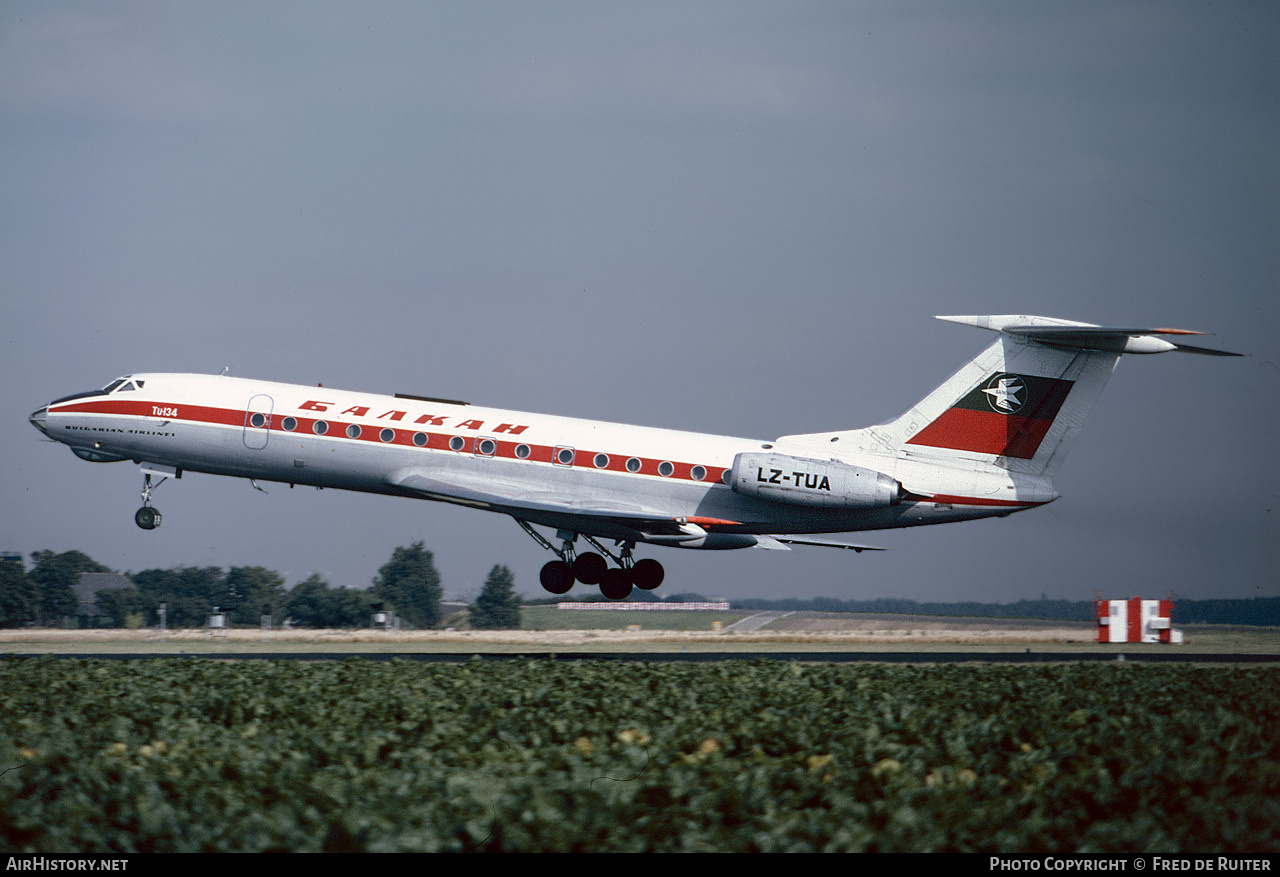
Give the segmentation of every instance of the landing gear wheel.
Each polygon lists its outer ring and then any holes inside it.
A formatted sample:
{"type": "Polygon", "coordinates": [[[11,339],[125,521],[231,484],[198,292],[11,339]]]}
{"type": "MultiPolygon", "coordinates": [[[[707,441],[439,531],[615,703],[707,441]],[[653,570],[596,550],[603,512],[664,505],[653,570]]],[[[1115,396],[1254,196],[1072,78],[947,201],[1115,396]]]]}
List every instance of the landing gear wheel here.
{"type": "Polygon", "coordinates": [[[144,506],[135,512],[135,522],[137,526],[145,530],[153,530],[160,526],[161,520],[161,515],[155,508],[148,506],[144,506]]]}
{"type": "Polygon", "coordinates": [[[602,595],[611,600],[622,600],[629,596],[632,590],[631,578],[626,570],[618,568],[611,568],[606,570],[600,584],[600,588],[602,595]]]}
{"type": "Polygon", "coordinates": [[[595,585],[600,583],[608,567],[606,561],[601,555],[591,552],[587,552],[577,556],[572,567],[573,575],[578,581],[588,585],[595,585]]]}
{"type": "Polygon", "coordinates": [[[645,590],[653,590],[661,584],[665,575],[664,569],[660,562],[649,558],[645,558],[636,562],[631,568],[630,573],[635,586],[645,590]]]}
{"type": "Polygon", "coordinates": [[[540,574],[540,581],[545,590],[556,595],[567,593],[572,587],[574,582],[574,574],[572,569],[565,561],[556,560],[546,563],[542,568],[540,574]]]}

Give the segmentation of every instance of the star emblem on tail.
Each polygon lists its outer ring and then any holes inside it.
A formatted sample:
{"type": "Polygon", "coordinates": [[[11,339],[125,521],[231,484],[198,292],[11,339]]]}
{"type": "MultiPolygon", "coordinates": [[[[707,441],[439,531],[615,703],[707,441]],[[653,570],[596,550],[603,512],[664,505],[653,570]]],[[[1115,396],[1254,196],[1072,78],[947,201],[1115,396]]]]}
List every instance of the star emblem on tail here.
{"type": "Polygon", "coordinates": [[[1025,395],[1026,385],[1018,376],[1005,374],[994,377],[983,390],[987,397],[988,404],[997,412],[1006,413],[1015,413],[1021,409],[1025,403],[1025,395]]]}

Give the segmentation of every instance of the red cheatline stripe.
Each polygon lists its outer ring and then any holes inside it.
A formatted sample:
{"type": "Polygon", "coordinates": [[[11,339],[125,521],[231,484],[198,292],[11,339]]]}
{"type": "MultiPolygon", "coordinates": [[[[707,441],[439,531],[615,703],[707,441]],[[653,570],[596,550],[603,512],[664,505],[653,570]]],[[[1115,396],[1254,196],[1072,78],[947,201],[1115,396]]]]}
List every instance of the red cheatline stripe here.
{"type": "Polygon", "coordinates": [[[236,426],[244,425],[246,412],[198,405],[167,403],[158,403],[130,400],[106,401],[77,403],[50,409],[50,414],[81,413],[152,417],[162,420],[176,420],[236,426]],[[178,409],[179,415],[171,417],[153,413],[156,408],[178,409]]]}
{"type": "MultiPolygon", "coordinates": [[[[374,424],[276,414],[270,420],[271,431],[314,436],[313,425],[323,419],[329,426],[324,438],[404,446],[418,449],[412,437],[420,431],[428,440],[420,449],[477,454],[477,443],[489,438],[496,446],[494,454],[488,456],[548,463],[553,463],[554,447],[507,439],[485,434],[465,435],[388,427],[386,423],[374,424]],[[295,431],[284,431],[280,425],[285,416],[292,416],[298,422],[295,431]],[[384,428],[392,428],[395,434],[391,442],[382,442],[380,435],[384,428]],[[353,439],[347,436],[346,429],[353,424],[361,428],[361,434],[353,439]],[[517,457],[516,448],[523,444],[531,449],[528,458],[517,457]],[[455,452],[448,443],[456,436],[463,438],[463,446],[455,452]]],[[[112,399],[71,404],[51,409],[50,413],[81,413],[151,417],[162,420],[246,427],[251,412],[179,403],[112,399]],[[154,414],[154,408],[175,409],[178,413],[173,416],[154,414]]],[[[608,453],[609,461],[602,471],[660,477],[659,464],[670,461],[674,471],[666,478],[701,483],[720,483],[726,467],[702,465],[707,474],[700,480],[693,478],[692,471],[698,464],[637,456],[641,465],[638,472],[632,474],[625,466],[632,455],[608,453]]],[[[601,451],[576,448],[573,467],[595,469],[594,457],[601,451]]]]}
{"type": "Polygon", "coordinates": [[[945,411],[906,443],[1027,459],[1033,458],[1053,420],[1043,420],[953,407],[945,411]]]}
{"type": "Polygon", "coordinates": [[[938,503],[947,503],[955,505],[1006,507],[1031,507],[1047,504],[1042,501],[1025,501],[998,499],[981,497],[969,497],[958,495],[950,495],[938,494],[929,496],[928,501],[938,503]]]}

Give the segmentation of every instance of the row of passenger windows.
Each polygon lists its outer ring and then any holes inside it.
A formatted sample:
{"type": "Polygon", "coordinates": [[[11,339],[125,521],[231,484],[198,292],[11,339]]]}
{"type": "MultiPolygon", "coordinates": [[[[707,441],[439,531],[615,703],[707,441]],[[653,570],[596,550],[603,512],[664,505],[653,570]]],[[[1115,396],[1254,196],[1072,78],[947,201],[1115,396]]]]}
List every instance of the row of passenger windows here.
{"type": "MultiPolygon", "coordinates": [[[[556,448],[554,459],[556,463],[567,466],[573,465],[576,455],[575,449],[566,447],[556,448]]],[[[492,439],[484,438],[479,441],[475,452],[483,456],[495,456],[498,444],[492,439]]],[[[594,455],[593,462],[597,469],[607,469],[611,461],[609,455],[602,452],[594,455]]],[[[250,417],[250,425],[260,429],[268,424],[268,417],[261,413],[253,413],[250,417]]],[[[456,451],[464,450],[467,441],[461,436],[454,435],[449,441],[449,449],[456,451]]],[[[658,474],[669,478],[675,471],[674,463],[663,461],[658,465],[658,474]]],[[[394,429],[387,427],[379,431],[379,439],[387,444],[395,440],[396,433],[394,429]]],[[[628,472],[637,473],[642,469],[642,461],[638,458],[632,457],[627,460],[625,466],[628,472]]],[[[349,424],[344,431],[349,438],[359,438],[364,431],[359,424],[349,424]]],[[[707,474],[706,468],[696,464],[690,471],[692,479],[698,481],[704,480],[707,474]]],[[[520,459],[527,459],[532,453],[528,444],[518,444],[515,449],[515,456],[520,459]]],[[[286,431],[295,431],[298,424],[296,418],[288,416],[281,420],[281,427],[286,431]]],[[[326,435],[330,427],[325,420],[314,421],[313,432],[318,435],[326,435]]],[[[417,432],[412,437],[413,444],[418,447],[427,446],[428,438],[425,433],[417,432]]]]}

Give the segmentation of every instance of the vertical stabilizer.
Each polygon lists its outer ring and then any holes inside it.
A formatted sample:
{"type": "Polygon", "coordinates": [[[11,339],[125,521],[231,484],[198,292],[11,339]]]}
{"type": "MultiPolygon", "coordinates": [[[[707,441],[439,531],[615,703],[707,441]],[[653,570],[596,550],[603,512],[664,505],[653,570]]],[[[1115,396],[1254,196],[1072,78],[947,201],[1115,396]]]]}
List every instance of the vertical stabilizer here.
{"type": "Polygon", "coordinates": [[[1119,354],[1078,349],[1050,347],[1011,336],[1003,336],[941,386],[893,422],[874,429],[887,442],[913,456],[980,461],[1025,474],[1054,475],[1119,360],[1119,354]]]}
{"type": "Polygon", "coordinates": [[[1155,335],[1199,335],[1189,330],[1107,327],[1037,316],[1007,315],[999,316],[944,316],[940,319],[1000,332],[998,339],[907,412],[889,423],[860,430],[779,438],[798,445],[843,441],[866,450],[967,467],[994,465],[1011,472],[1050,477],[1060,470],[1064,459],[1122,355],[1182,352],[1223,356],[1239,355],[1165,340],[1155,335]]]}

